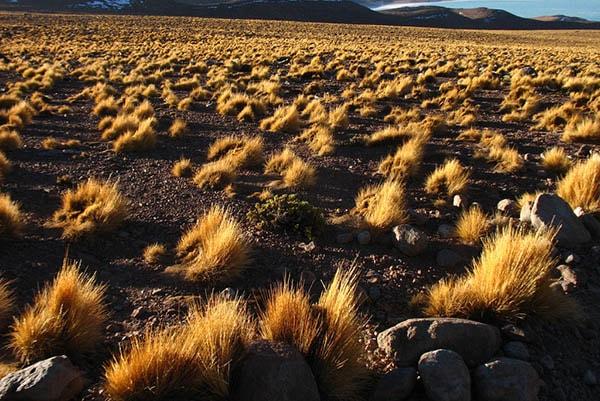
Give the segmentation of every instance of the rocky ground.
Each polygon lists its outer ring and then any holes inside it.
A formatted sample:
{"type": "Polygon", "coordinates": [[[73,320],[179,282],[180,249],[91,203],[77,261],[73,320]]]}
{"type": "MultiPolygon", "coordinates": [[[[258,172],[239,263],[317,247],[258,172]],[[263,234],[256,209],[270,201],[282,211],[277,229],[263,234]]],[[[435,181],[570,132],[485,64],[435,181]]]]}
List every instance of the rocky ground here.
{"type": "MultiPolygon", "coordinates": [[[[92,102],[84,99],[71,104],[72,112],[65,115],[39,115],[21,132],[25,147],[7,154],[14,167],[2,184],[2,191],[10,193],[27,214],[27,226],[24,237],[0,241],[0,268],[3,277],[13,281],[20,309],[29,303],[39,288],[56,274],[65,255],[80,262],[107,285],[111,315],[101,353],[81,362],[88,379],[82,400],[104,400],[101,388],[102,365],[117,348],[150,327],[177,322],[185,316],[187,300],[215,291],[240,292],[254,306],[260,306],[264,290],[287,274],[296,279],[302,278],[316,296],[338,267],[357,266],[361,275],[360,286],[365,301],[361,310],[370,320],[363,337],[369,354],[368,363],[377,372],[391,372],[374,388],[376,400],[400,399],[403,391],[414,400],[468,399],[466,394],[447,399],[448,387],[470,393],[470,379],[476,394],[495,391],[492,371],[518,372],[518,381],[527,391],[540,385],[539,400],[597,400],[600,395],[600,308],[600,245],[597,237],[582,245],[556,247],[563,287],[581,306],[586,316],[580,324],[528,320],[496,323],[497,327],[481,335],[467,323],[450,322],[451,330],[421,347],[401,332],[420,313],[410,306],[410,299],[441,278],[463,272],[481,249],[461,244],[444,234],[444,226],[454,224],[461,209],[450,204],[440,208],[423,190],[423,177],[447,158],[455,157],[472,170],[472,181],[464,205],[477,201],[488,213],[495,213],[499,201],[537,190],[552,191],[557,177],[543,171],[539,164],[539,154],[559,142],[559,134],[529,130],[529,123],[503,123],[497,110],[506,91],[478,91],[474,99],[481,109],[475,127],[498,129],[526,159],[524,170],[511,174],[493,172],[492,165],[474,157],[475,145],[455,139],[461,128],[452,128],[445,136],[435,136],[427,146],[420,176],[408,182],[407,201],[414,217],[411,225],[427,236],[427,247],[410,257],[391,242],[369,240],[365,234],[346,232],[330,226],[325,234],[311,242],[306,239],[258,229],[244,217],[257,200],[249,195],[262,189],[269,180],[260,170],[242,172],[238,178],[235,196],[197,188],[190,179],[173,177],[169,170],[182,155],[199,165],[206,159],[206,147],[217,138],[236,132],[263,136],[267,153],[280,149],[293,135],[263,133],[255,123],[245,123],[216,114],[213,101],[197,102],[190,111],[173,110],[157,100],[153,105],[159,122],[157,149],[137,155],[113,153],[109,144],[99,139],[96,117],[91,115],[92,102]],[[148,265],[141,256],[146,245],[159,241],[172,249],[182,232],[192,225],[199,213],[214,203],[225,204],[243,223],[244,230],[252,240],[253,251],[250,269],[237,281],[214,287],[180,281],[161,273],[166,265],[148,265]],[[115,233],[70,244],[61,239],[60,231],[43,226],[60,204],[60,195],[66,188],[91,176],[117,179],[125,196],[131,201],[131,213],[125,225],[115,233]],[[80,148],[63,150],[44,150],[40,143],[47,137],[81,140],[80,148]],[[168,138],[166,131],[175,117],[187,120],[190,134],[178,142],[168,138]],[[481,364],[497,357],[500,371],[481,364]],[[405,390],[415,383],[417,366],[420,378],[414,391],[405,390]],[[398,354],[398,359],[385,354],[385,350],[398,354]],[[476,353],[470,362],[468,352],[476,353]],[[447,382],[437,380],[448,376],[447,382]]],[[[354,197],[361,187],[381,180],[375,173],[379,161],[393,149],[387,146],[367,148],[357,138],[384,126],[381,115],[367,119],[351,113],[349,127],[336,135],[337,149],[331,156],[314,157],[304,145],[293,141],[294,150],[318,168],[317,187],[299,194],[331,216],[341,215],[354,207],[354,197]]],[[[85,88],[83,83],[67,76],[46,93],[58,103],[85,88]]],[[[560,143],[574,160],[585,159],[598,146],[560,143]]],[[[307,81],[290,79],[284,86],[283,99],[291,101],[307,81]]],[[[340,93],[342,84],[325,75],[323,82],[327,92],[340,93]]],[[[0,89],[19,78],[14,72],[0,72],[0,89]]],[[[418,101],[409,99],[381,105],[385,108],[417,105],[418,101]]]]}

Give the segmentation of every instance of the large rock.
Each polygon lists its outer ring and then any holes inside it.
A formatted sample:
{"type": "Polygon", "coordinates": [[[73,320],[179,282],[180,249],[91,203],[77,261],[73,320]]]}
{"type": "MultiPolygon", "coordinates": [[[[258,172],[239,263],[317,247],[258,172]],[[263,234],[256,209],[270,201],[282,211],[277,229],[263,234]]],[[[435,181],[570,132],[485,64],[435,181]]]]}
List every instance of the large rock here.
{"type": "Polygon", "coordinates": [[[473,377],[475,395],[479,401],[536,401],[541,383],[541,381],[535,369],[527,362],[509,358],[498,358],[478,367],[475,371],[473,377]]]}
{"type": "Polygon", "coordinates": [[[265,341],[259,341],[252,344],[233,375],[232,386],[232,400],[241,401],[263,401],[267,400],[290,401],[319,401],[320,397],[315,379],[309,366],[301,354],[293,346],[283,343],[273,343],[265,341]]]}
{"type": "Polygon", "coordinates": [[[394,359],[398,366],[414,366],[425,352],[443,348],[457,352],[469,366],[476,366],[490,359],[501,346],[501,338],[499,330],[493,326],[469,320],[452,318],[419,318],[404,321],[380,333],[377,339],[379,347],[394,359]]]}
{"type": "Polygon", "coordinates": [[[71,362],[66,356],[62,355],[43,360],[23,369],[9,374],[0,380],[0,400],[5,401],[66,401],[70,400],[83,390],[85,384],[85,380],[81,371],[71,363],[71,362]]]}
{"type": "Polygon", "coordinates": [[[417,376],[416,369],[411,367],[406,367],[404,368],[397,368],[387,373],[380,378],[371,397],[371,401],[400,401],[405,399],[412,393],[417,381],[417,376]]]}
{"type": "Polygon", "coordinates": [[[545,228],[554,227],[558,228],[557,239],[558,243],[564,246],[574,246],[591,241],[591,236],[583,224],[577,217],[569,205],[563,199],[558,196],[553,194],[544,193],[538,195],[531,209],[531,223],[536,228],[545,228]]]}
{"type": "Polygon", "coordinates": [[[428,398],[433,401],[471,401],[471,380],[469,371],[461,356],[454,351],[443,349],[428,352],[422,355],[418,363],[418,369],[428,398]]]}
{"type": "Polygon", "coordinates": [[[429,242],[427,235],[423,232],[407,224],[403,224],[394,227],[393,230],[395,246],[403,253],[409,256],[415,256],[425,251],[429,242]]]}

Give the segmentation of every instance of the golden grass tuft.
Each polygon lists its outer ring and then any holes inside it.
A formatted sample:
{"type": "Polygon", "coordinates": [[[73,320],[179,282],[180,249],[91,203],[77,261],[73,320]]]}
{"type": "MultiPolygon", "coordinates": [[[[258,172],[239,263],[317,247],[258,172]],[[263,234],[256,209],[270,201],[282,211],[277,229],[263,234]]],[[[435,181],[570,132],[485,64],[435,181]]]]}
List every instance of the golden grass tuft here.
{"type": "Polygon", "coordinates": [[[460,241],[465,244],[474,245],[478,244],[486,233],[490,226],[487,215],[478,207],[471,207],[471,208],[462,212],[457,221],[455,232],[460,241]]]}
{"type": "Polygon", "coordinates": [[[192,163],[190,159],[184,158],[182,158],[174,164],[172,170],[172,174],[177,177],[191,177],[192,173],[192,163]]]}
{"type": "Polygon", "coordinates": [[[282,172],[282,183],[285,188],[300,189],[306,189],[315,185],[316,181],[316,170],[314,166],[300,159],[296,159],[282,172]]]}
{"type": "Polygon", "coordinates": [[[173,122],[169,128],[168,133],[169,131],[169,135],[173,138],[181,138],[187,131],[187,123],[183,120],[178,118],[173,121],[173,122]]]}
{"type": "Polygon", "coordinates": [[[33,304],[15,321],[11,336],[11,347],[20,361],[24,363],[29,363],[47,358],[56,355],[65,354],[72,358],[94,351],[103,340],[103,330],[108,317],[108,311],[104,301],[106,286],[97,284],[94,276],[88,276],[80,271],[80,267],[77,263],[65,260],[61,269],[52,283],[46,286],[36,297],[33,304]]]}
{"type": "Polygon", "coordinates": [[[143,338],[134,340],[129,348],[120,352],[105,369],[105,390],[114,401],[166,401],[176,399],[227,399],[229,394],[229,379],[231,371],[241,356],[244,348],[249,342],[254,332],[254,326],[243,302],[237,298],[232,300],[219,296],[212,296],[204,307],[193,306],[188,316],[186,323],[181,326],[146,332],[143,338]]]}
{"type": "Polygon", "coordinates": [[[0,193],[0,237],[16,237],[20,235],[24,227],[23,216],[20,209],[20,204],[13,201],[9,195],[0,193]]]}
{"type": "Polygon", "coordinates": [[[72,139],[64,141],[61,141],[53,137],[46,137],[42,142],[42,148],[47,150],[56,149],[69,149],[77,147],[81,145],[81,142],[78,140],[72,139]]]}
{"type": "Polygon", "coordinates": [[[0,151],[9,151],[17,149],[22,147],[23,143],[21,137],[18,132],[7,127],[0,127],[0,151]]]}
{"type": "Polygon", "coordinates": [[[183,234],[177,245],[177,254],[182,263],[177,267],[176,271],[180,270],[187,279],[195,281],[227,282],[239,276],[246,268],[250,260],[251,247],[249,242],[243,233],[243,229],[238,221],[226,210],[217,206],[213,206],[205,214],[200,217],[195,225],[183,234]]]}
{"type": "Polygon", "coordinates": [[[156,133],[154,127],[156,121],[153,117],[140,122],[135,131],[129,131],[119,136],[113,143],[113,149],[116,153],[129,152],[136,152],[149,150],[155,147],[157,139],[156,133]]]}
{"type": "Polygon", "coordinates": [[[283,282],[270,290],[266,306],[261,315],[260,326],[260,333],[263,338],[276,342],[284,342],[295,345],[302,354],[306,355],[312,350],[315,340],[321,329],[321,324],[316,318],[310,303],[310,298],[301,285],[295,286],[287,277],[283,282]]]}
{"type": "Polygon", "coordinates": [[[470,175],[469,171],[456,159],[452,159],[445,162],[443,166],[439,166],[426,178],[425,189],[428,194],[438,194],[443,191],[450,196],[461,194],[465,192],[469,183],[470,175]]]}
{"type": "Polygon", "coordinates": [[[376,131],[367,137],[365,139],[366,144],[370,146],[404,141],[411,138],[414,134],[416,126],[410,122],[408,125],[402,126],[388,126],[377,131],[376,131]]]}
{"type": "Polygon", "coordinates": [[[398,179],[402,179],[407,177],[416,175],[419,171],[424,152],[424,148],[426,143],[426,138],[422,137],[415,137],[398,147],[395,153],[384,158],[380,163],[377,171],[389,178],[398,179]]]}
{"type": "Polygon", "coordinates": [[[592,212],[600,211],[600,154],[594,154],[586,160],[575,164],[557,184],[557,194],[571,205],[573,209],[580,207],[587,211],[592,212]]]}
{"type": "Polygon", "coordinates": [[[62,207],[55,212],[48,226],[63,229],[63,238],[74,239],[86,235],[112,231],[122,224],[128,214],[126,199],[122,196],[116,183],[89,179],[76,187],[65,192],[62,197],[62,207]]]}
{"type": "Polygon", "coordinates": [[[600,142],[600,118],[590,119],[592,118],[585,118],[583,119],[574,119],[566,126],[561,139],[566,142],[600,142]]]}
{"type": "Polygon", "coordinates": [[[149,264],[157,264],[162,263],[165,259],[167,252],[165,245],[157,243],[148,245],[144,250],[143,255],[144,261],[149,264]]]}
{"type": "Polygon", "coordinates": [[[346,270],[338,270],[332,281],[321,295],[315,307],[322,323],[318,340],[313,350],[308,358],[321,393],[325,394],[327,399],[338,400],[355,400],[360,399],[359,393],[367,380],[369,373],[362,360],[364,349],[360,341],[360,333],[365,323],[359,314],[359,302],[357,293],[358,281],[358,276],[354,268],[346,270]]]}
{"type": "Polygon", "coordinates": [[[517,172],[523,168],[524,163],[523,159],[516,149],[509,147],[504,147],[492,146],[487,153],[487,158],[491,161],[497,162],[494,168],[495,172],[510,173],[517,172]]]}
{"type": "Polygon", "coordinates": [[[369,186],[360,190],[355,200],[355,212],[364,219],[365,223],[374,228],[379,229],[386,229],[396,225],[405,223],[408,218],[404,200],[405,190],[401,182],[393,180],[388,180],[381,184],[369,186]]]}
{"type": "Polygon", "coordinates": [[[261,129],[272,132],[280,132],[295,133],[300,130],[302,124],[299,113],[295,105],[291,105],[289,106],[281,107],[276,110],[273,116],[263,119],[260,124],[261,129]]]}
{"type": "Polygon", "coordinates": [[[545,151],[541,156],[541,164],[545,170],[554,173],[563,173],[567,171],[571,166],[571,162],[563,148],[553,147],[545,151]]]}
{"type": "Polygon", "coordinates": [[[299,137],[299,139],[307,142],[309,149],[319,156],[323,156],[331,154],[335,149],[335,142],[332,129],[328,126],[320,124],[316,124],[304,130],[299,137]]]}
{"type": "Polygon", "coordinates": [[[501,229],[490,238],[484,240],[482,254],[474,263],[473,268],[464,276],[441,281],[431,288],[426,297],[425,315],[459,317],[486,321],[497,319],[515,320],[530,315],[535,315],[548,319],[565,318],[577,316],[577,308],[572,300],[550,288],[552,281],[550,274],[556,263],[552,256],[553,233],[540,231],[530,232],[510,226],[501,229]]]}
{"type": "Polygon", "coordinates": [[[206,163],[198,170],[194,176],[193,181],[199,188],[214,189],[224,189],[233,183],[237,175],[235,168],[229,163],[227,159],[221,159],[214,162],[206,163]]]}
{"type": "Polygon", "coordinates": [[[316,181],[316,171],[315,167],[301,159],[290,148],[284,148],[280,153],[273,154],[267,162],[265,168],[265,174],[273,173],[281,175],[281,185],[286,188],[305,189],[314,185],[316,181]]]}
{"type": "Polygon", "coordinates": [[[290,149],[286,147],[281,152],[273,154],[269,159],[266,164],[265,169],[265,173],[272,173],[281,174],[291,163],[299,157],[290,149]]]}
{"type": "Polygon", "coordinates": [[[227,159],[227,162],[235,169],[251,167],[261,164],[263,160],[263,153],[264,143],[262,137],[258,136],[229,135],[218,139],[209,146],[207,158],[212,161],[227,159]]]}
{"type": "Polygon", "coordinates": [[[366,322],[358,313],[359,302],[357,292],[358,277],[355,268],[346,270],[338,270],[331,283],[327,286],[316,304],[311,305],[309,296],[302,287],[293,285],[288,279],[270,291],[265,309],[261,314],[260,327],[260,335],[268,340],[285,342],[294,345],[306,358],[312,370],[321,393],[329,400],[355,400],[360,398],[360,393],[369,375],[363,360],[364,349],[359,340],[361,330],[366,322]]]}

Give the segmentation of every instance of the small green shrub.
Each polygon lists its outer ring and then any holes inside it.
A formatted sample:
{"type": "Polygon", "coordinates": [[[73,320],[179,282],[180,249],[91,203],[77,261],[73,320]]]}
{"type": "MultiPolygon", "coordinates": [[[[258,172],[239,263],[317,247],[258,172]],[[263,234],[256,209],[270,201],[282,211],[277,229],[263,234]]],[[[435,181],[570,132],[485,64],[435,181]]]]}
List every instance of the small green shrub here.
{"type": "Polygon", "coordinates": [[[315,207],[308,202],[300,199],[294,194],[284,194],[273,196],[265,200],[255,204],[254,208],[248,214],[249,219],[256,222],[259,227],[281,232],[292,233],[303,236],[311,240],[322,232],[325,224],[325,221],[319,208],[315,207]]]}

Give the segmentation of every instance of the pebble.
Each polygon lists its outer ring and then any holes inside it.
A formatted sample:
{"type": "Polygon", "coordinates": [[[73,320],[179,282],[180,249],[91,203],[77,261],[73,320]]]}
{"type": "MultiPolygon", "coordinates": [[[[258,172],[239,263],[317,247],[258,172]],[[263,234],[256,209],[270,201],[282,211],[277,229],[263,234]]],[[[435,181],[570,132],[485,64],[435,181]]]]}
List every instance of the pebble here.
{"type": "Polygon", "coordinates": [[[368,245],[371,241],[371,236],[370,232],[365,230],[366,231],[362,231],[357,234],[357,241],[358,241],[360,245],[368,245]]]}

